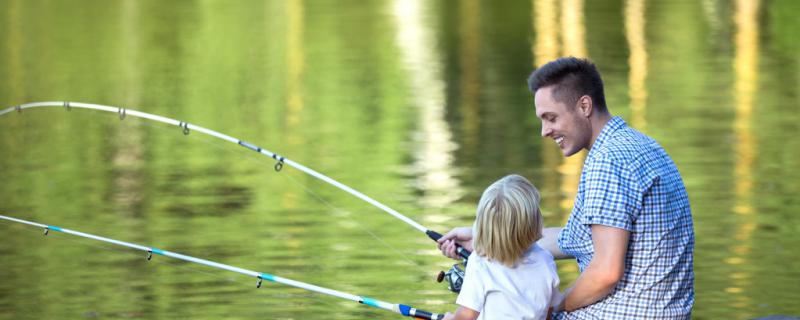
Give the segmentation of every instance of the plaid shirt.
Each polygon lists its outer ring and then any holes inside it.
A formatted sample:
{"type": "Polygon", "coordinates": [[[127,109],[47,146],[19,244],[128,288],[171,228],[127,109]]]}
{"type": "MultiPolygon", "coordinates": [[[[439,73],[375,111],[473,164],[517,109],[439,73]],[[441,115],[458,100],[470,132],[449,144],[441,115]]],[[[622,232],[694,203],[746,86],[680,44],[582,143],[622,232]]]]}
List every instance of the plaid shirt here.
{"type": "Polygon", "coordinates": [[[631,128],[619,117],[614,117],[605,126],[593,145],[585,161],[573,210],[565,227],[559,235],[558,244],[562,251],[576,257],[581,273],[588,266],[594,255],[590,225],[597,224],[628,230],[630,234],[624,274],[609,296],[596,303],[572,312],[556,314],[556,319],[689,319],[694,301],[693,249],[695,240],[690,206],[683,182],[675,164],[656,141],[631,128]]]}

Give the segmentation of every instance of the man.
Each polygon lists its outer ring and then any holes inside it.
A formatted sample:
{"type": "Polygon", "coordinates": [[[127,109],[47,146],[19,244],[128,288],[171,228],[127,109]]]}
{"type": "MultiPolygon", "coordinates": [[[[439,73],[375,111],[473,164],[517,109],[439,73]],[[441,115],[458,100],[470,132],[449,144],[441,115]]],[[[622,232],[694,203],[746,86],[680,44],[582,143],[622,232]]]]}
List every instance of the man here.
{"type": "MultiPolygon", "coordinates": [[[[528,80],[529,88],[534,95],[536,114],[542,123],[542,137],[553,139],[566,158],[584,149],[589,150],[581,175],[574,206],[565,228],[548,228],[539,244],[550,251],[557,258],[576,257],[581,274],[567,291],[556,319],[689,319],[694,301],[694,283],[693,263],[694,231],[687,193],[675,164],[656,141],[629,127],[622,118],[612,116],[606,107],[602,81],[596,67],[588,60],[569,57],[550,62],[533,72],[528,80]]],[[[455,242],[470,249],[472,234],[469,228],[456,228],[440,239],[439,247],[446,256],[455,257],[455,242]]]]}

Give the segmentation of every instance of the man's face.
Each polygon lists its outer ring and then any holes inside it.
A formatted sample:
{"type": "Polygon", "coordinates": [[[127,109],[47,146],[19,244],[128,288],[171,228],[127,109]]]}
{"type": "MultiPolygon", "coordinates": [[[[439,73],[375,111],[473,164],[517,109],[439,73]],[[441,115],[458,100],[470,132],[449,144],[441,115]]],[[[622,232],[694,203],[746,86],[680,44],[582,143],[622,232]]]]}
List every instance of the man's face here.
{"type": "Polygon", "coordinates": [[[546,138],[550,138],[554,140],[566,158],[590,146],[592,133],[588,116],[579,108],[579,104],[569,106],[562,102],[555,99],[552,93],[554,86],[548,86],[537,90],[535,94],[535,106],[537,118],[541,119],[542,127],[541,135],[546,138]]]}

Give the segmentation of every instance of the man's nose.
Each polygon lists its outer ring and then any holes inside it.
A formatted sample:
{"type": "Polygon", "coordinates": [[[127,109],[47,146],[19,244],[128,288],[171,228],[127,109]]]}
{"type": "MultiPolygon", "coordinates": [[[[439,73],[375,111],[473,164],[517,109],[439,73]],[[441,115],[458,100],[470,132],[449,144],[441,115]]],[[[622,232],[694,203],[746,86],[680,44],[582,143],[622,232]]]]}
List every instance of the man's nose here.
{"type": "Polygon", "coordinates": [[[551,132],[550,128],[545,124],[544,123],[542,124],[541,135],[543,137],[547,137],[551,132]]]}

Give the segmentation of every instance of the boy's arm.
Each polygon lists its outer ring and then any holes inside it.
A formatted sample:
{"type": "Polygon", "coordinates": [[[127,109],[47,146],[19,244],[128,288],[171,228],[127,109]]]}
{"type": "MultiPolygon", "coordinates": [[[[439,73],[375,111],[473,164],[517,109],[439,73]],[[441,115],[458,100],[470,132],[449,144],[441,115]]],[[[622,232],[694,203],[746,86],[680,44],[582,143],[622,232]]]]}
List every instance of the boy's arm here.
{"type": "Polygon", "coordinates": [[[480,312],[461,306],[460,305],[455,314],[447,313],[443,320],[474,320],[478,318],[480,312]]]}

